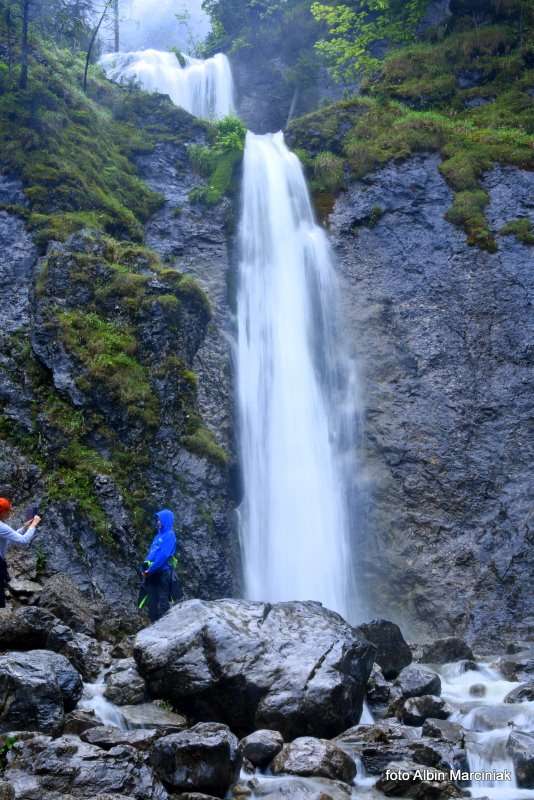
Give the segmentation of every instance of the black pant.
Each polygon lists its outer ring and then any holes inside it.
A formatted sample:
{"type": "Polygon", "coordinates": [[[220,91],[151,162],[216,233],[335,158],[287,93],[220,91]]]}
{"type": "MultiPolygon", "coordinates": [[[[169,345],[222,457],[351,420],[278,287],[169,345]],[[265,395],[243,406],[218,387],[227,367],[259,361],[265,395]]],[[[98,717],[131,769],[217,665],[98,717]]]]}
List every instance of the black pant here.
{"type": "Polygon", "coordinates": [[[10,579],[7,568],[7,564],[4,558],[0,557],[0,608],[6,608],[6,602],[5,591],[10,579]]]}
{"type": "Polygon", "coordinates": [[[147,575],[145,579],[146,590],[148,597],[147,605],[150,621],[154,622],[161,618],[169,609],[171,571],[160,571],[153,574],[147,575]]]}

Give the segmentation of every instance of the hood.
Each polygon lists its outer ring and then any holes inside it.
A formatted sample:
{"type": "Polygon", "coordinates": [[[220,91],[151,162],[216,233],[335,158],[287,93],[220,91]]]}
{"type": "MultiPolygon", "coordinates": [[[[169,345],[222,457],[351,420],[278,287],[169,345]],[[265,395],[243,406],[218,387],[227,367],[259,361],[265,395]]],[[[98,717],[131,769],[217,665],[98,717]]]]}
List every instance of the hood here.
{"type": "Polygon", "coordinates": [[[174,525],[174,515],[172,511],[165,509],[156,513],[156,517],[161,523],[161,533],[167,533],[173,531],[174,525]]]}

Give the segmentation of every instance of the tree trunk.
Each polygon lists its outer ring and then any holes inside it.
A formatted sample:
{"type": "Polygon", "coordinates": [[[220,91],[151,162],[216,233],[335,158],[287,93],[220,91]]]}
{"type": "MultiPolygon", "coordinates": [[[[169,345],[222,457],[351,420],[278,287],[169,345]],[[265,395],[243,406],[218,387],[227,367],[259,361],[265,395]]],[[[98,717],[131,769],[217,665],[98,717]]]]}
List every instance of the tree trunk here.
{"type": "Polygon", "coordinates": [[[113,0],[114,22],[114,48],[115,52],[119,52],[120,48],[120,29],[119,6],[119,0],[113,0]]]}
{"type": "Polygon", "coordinates": [[[91,37],[86,56],[83,84],[83,88],[84,92],[87,92],[87,86],[88,72],[92,51],[99,32],[108,11],[112,3],[116,3],[118,0],[107,0],[105,7],[96,27],[95,28],[91,37]]]}

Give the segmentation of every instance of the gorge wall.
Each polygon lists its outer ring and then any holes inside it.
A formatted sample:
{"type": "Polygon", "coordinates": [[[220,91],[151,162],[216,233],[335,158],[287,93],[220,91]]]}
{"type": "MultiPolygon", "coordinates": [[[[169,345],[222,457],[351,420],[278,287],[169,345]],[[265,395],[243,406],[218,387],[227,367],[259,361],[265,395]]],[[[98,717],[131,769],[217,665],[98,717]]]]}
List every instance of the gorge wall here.
{"type": "MultiPolygon", "coordinates": [[[[518,636],[532,629],[533,613],[529,577],[534,569],[529,494],[533,444],[530,434],[533,368],[531,299],[534,286],[531,248],[509,236],[499,237],[499,253],[490,254],[466,246],[465,235],[445,219],[452,195],[438,169],[439,158],[424,154],[376,172],[365,182],[354,183],[337,201],[329,221],[344,293],[348,333],[361,369],[366,409],[367,482],[372,498],[368,537],[360,553],[372,606],[402,622],[416,637],[430,628],[434,633],[461,633],[487,642],[510,626],[518,636]],[[378,206],[382,213],[373,228],[367,223],[378,206]]],[[[510,216],[533,216],[534,173],[499,167],[488,174],[484,182],[490,194],[489,220],[496,233],[510,216]]]]}

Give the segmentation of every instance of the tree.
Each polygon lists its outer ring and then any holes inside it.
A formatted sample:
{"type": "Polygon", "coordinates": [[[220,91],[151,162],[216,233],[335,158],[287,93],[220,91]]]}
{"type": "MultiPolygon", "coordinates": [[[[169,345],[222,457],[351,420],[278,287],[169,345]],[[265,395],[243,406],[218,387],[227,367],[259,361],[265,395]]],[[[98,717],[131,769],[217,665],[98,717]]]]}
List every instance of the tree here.
{"type": "Polygon", "coordinates": [[[119,0],[113,0],[113,13],[114,35],[114,51],[119,53],[120,47],[120,27],[119,4],[119,0]]]}
{"type": "Polygon", "coordinates": [[[21,0],[22,29],[21,44],[21,65],[19,83],[19,88],[24,91],[27,87],[28,81],[29,55],[29,27],[30,13],[32,5],[32,0],[21,0]]]}
{"type": "Polygon", "coordinates": [[[94,29],[90,39],[86,55],[83,83],[83,89],[85,93],[87,91],[88,70],[94,46],[103,23],[111,7],[115,2],[115,0],[107,0],[107,1],[97,24],[94,29]]]}
{"type": "Polygon", "coordinates": [[[428,5],[427,0],[356,0],[356,2],[337,2],[333,0],[329,3],[313,2],[311,8],[312,13],[318,22],[326,24],[328,31],[327,37],[317,43],[316,48],[326,59],[336,80],[353,80],[364,68],[371,68],[379,62],[373,54],[373,49],[381,42],[399,43],[409,41],[414,35],[428,5]]]}

